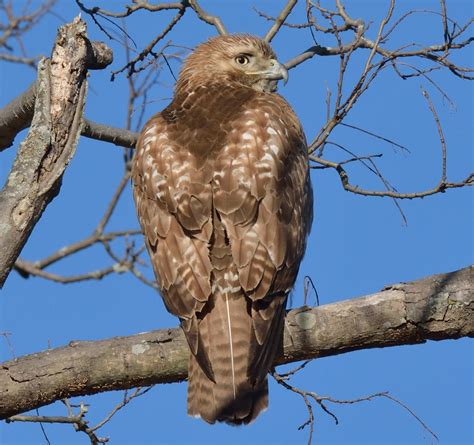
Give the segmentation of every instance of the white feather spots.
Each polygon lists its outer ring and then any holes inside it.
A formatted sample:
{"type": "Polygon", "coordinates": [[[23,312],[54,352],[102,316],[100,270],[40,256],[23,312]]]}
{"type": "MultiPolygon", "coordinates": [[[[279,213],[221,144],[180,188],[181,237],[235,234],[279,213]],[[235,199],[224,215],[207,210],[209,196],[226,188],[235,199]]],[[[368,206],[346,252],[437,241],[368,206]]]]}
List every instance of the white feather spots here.
{"type": "Polygon", "coordinates": [[[241,137],[242,137],[242,140],[253,140],[255,139],[253,134],[248,132],[244,132],[246,133],[243,133],[241,137]]]}
{"type": "Polygon", "coordinates": [[[148,136],[143,139],[143,145],[145,145],[145,146],[151,143],[156,141],[157,140],[157,136],[155,135],[150,135],[152,136],[148,136]]]}
{"type": "Polygon", "coordinates": [[[224,295],[226,295],[230,293],[235,293],[241,290],[241,287],[239,286],[231,287],[233,286],[226,286],[228,287],[220,288],[220,293],[224,295]]]}
{"type": "Polygon", "coordinates": [[[262,158],[261,160],[264,161],[272,161],[274,160],[271,154],[267,152],[262,158]]]}
{"type": "Polygon", "coordinates": [[[267,133],[270,135],[278,135],[277,131],[271,127],[268,127],[267,129],[267,133]]]}
{"type": "Polygon", "coordinates": [[[269,147],[273,153],[277,156],[280,150],[279,146],[275,144],[270,144],[269,147]]]}
{"type": "Polygon", "coordinates": [[[153,132],[153,134],[156,130],[156,126],[154,125],[150,127],[144,132],[144,134],[145,136],[153,132]]]}
{"type": "Polygon", "coordinates": [[[248,119],[245,123],[245,125],[254,125],[256,124],[255,120],[251,119],[249,121],[248,119]]]}
{"type": "Polygon", "coordinates": [[[268,112],[264,112],[264,116],[265,118],[269,118],[270,116],[268,112]]]}
{"type": "Polygon", "coordinates": [[[189,183],[190,181],[190,176],[186,174],[181,174],[181,172],[178,172],[179,175],[176,184],[177,188],[182,188],[184,183],[189,183]]]}
{"type": "Polygon", "coordinates": [[[224,277],[225,280],[230,281],[236,281],[238,278],[238,274],[237,274],[233,272],[225,272],[224,277]]]}

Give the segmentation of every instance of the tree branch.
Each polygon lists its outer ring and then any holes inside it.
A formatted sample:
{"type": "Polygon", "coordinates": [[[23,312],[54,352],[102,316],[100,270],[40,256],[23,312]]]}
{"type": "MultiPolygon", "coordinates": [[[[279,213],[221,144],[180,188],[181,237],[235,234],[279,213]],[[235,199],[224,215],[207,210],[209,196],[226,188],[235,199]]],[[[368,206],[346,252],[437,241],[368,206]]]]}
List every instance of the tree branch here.
{"type": "MultiPolygon", "coordinates": [[[[33,117],[30,130],[26,139],[21,145],[5,186],[0,193],[0,230],[2,234],[0,241],[0,288],[1,288],[21,250],[47,205],[59,192],[63,174],[75,151],[80,134],[87,87],[86,75],[88,66],[97,66],[103,63],[96,58],[91,44],[86,37],[86,24],[77,17],[69,24],[65,25],[59,29],[51,58],[42,60],[39,65],[33,117]]],[[[27,107],[24,97],[12,106],[20,112],[12,115],[18,119],[16,126],[34,107],[27,107]]],[[[31,87],[26,94],[26,99],[32,100],[33,96],[31,87]]],[[[101,43],[102,51],[105,46],[101,43]]]]}
{"type": "Polygon", "coordinates": [[[280,29],[289,15],[296,4],[298,0],[288,0],[286,5],[275,20],[273,25],[268,31],[264,37],[265,41],[269,42],[273,39],[280,29]]]}
{"type": "Polygon", "coordinates": [[[194,10],[199,19],[215,27],[220,35],[225,35],[229,33],[227,31],[219,16],[213,16],[205,12],[202,8],[198,3],[197,0],[187,0],[187,4],[194,10]]]}
{"type": "MultiPolygon", "coordinates": [[[[361,349],[423,343],[429,340],[455,339],[474,335],[474,286],[473,281],[474,265],[458,271],[432,276],[418,281],[386,287],[376,294],[314,308],[306,307],[290,310],[286,319],[282,353],[275,364],[282,364],[301,360],[335,355],[361,349]]],[[[180,329],[165,329],[127,337],[119,337],[98,341],[73,341],[67,346],[21,357],[0,365],[0,418],[6,418],[53,402],[62,398],[161,383],[179,382],[187,377],[188,346],[180,329]]]]}
{"type": "MultiPolygon", "coordinates": [[[[4,150],[12,145],[15,137],[20,131],[28,127],[32,121],[37,91],[37,83],[35,80],[27,90],[0,110],[0,127],[1,131],[0,140],[0,151],[4,150]]],[[[111,49],[102,42],[96,41],[87,41],[87,50],[85,62],[87,69],[103,69],[113,62],[113,55],[111,49]]]]}

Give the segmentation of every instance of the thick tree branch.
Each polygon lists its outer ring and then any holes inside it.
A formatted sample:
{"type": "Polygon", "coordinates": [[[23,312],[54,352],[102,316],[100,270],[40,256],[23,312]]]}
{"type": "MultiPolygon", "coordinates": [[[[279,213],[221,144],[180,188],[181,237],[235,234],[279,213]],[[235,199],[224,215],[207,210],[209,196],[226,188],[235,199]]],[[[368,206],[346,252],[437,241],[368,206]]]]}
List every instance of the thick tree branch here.
{"type": "MultiPolygon", "coordinates": [[[[0,286],[1,288],[20,252],[39,218],[46,207],[59,191],[63,174],[74,153],[81,132],[83,112],[87,87],[86,75],[88,66],[101,67],[107,57],[99,60],[94,53],[94,48],[86,38],[86,24],[79,18],[75,18],[71,23],[60,27],[52,53],[51,59],[45,59],[40,62],[31,127],[27,137],[20,147],[5,186],[0,193],[0,231],[3,235],[0,239],[0,286]]],[[[18,122],[33,109],[26,104],[33,96],[30,88],[23,99],[12,106],[20,111],[13,115],[17,120],[17,128],[21,128],[18,122]]],[[[103,55],[105,46],[99,44],[103,55]]]]}
{"type": "MultiPolygon", "coordinates": [[[[288,313],[285,326],[283,352],[277,360],[276,364],[340,354],[355,350],[398,345],[423,343],[429,340],[455,339],[474,335],[474,286],[473,282],[474,266],[450,273],[432,276],[415,282],[390,286],[376,294],[314,308],[305,307],[292,310],[288,313]]],[[[6,418],[53,402],[62,398],[161,383],[177,382],[185,379],[187,375],[188,346],[180,329],[166,329],[127,337],[119,337],[98,341],[74,341],[67,346],[21,357],[0,365],[0,418],[6,418]]]]}
{"type": "Polygon", "coordinates": [[[37,83],[35,80],[25,92],[16,98],[0,110],[0,127],[1,131],[0,136],[0,151],[4,150],[12,145],[15,137],[19,132],[29,126],[33,117],[34,108],[37,91],[37,83]]]}
{"type": "MultiPolygon", "coordinates": [[[[37,90],[37,83],[35,80],[27,90],[0,110],[0,151],[9,147],[12,145],[15,137],[20,131],[30,126],[33,116],[34,109],[37,90]]],[[[85,62],[87,69],[102,69],[112,63],[113,57],[112,50],[102,42],[94,41],[86,41],[87,49],[85,56],[85,62]]]]}

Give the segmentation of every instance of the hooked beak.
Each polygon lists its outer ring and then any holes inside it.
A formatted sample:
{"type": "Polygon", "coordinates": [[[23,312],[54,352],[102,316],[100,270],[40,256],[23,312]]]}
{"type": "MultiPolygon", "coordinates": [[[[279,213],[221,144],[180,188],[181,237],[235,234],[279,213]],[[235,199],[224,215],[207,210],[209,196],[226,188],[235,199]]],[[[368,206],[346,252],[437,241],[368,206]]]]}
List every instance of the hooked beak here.
{"type": "Polygon", "coordinates": [[[271,59],[271,67],[265,71],[260,73],[265,79],[272,80],[283,80],[285,85],[288,80],[288,71],[286,67],[275,59],[271,59]]]}

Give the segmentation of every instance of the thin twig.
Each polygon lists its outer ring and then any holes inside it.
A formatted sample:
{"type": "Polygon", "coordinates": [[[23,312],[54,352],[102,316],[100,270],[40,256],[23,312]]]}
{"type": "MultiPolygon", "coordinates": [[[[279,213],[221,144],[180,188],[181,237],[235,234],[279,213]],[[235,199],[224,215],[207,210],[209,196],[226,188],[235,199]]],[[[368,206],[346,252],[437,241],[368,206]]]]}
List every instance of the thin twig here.
{"type": "Polygon", "coordinates": [[[278,32],[282,26],[296,4],[298,0],[288,0],[285,6],[280,13],[276,18],[272,27],[268,30],[263,39],[268,42],[271,42],[278,32]]]}
{"type": "Polygon", "coordinates": [[[228,33],[224,25],[221,20],[219,16],[213,16],[205,12],[202,8],[198,3],[197,0],[188,0],[187,2],[195,12],[199,19],[215,27],[220,35],[227,35],[228,33]]]}
{"type": "Polygon", "coordinates": [[[141,396],[145,394],[153,388],[153,386],[145,388],[140,387],[136,388],[134,392],[130,395],[128,395],[126,390],[123,400],[119,404],[115,406],[109,414],[101,421],[93,427],[89,428],[89,432],[94,432],[104,426],[108,422],[109,422],[116,413],[134,399],[141,396]]]}
{"type": "Polygon", "coordinates": [[[422,94],[426,101],[435,121],[438,133],[441,146],[442,156],[442,166],[441,170],[442,170],[441,178],[439,182],[439,187],[443,187],[446,182],[446,177],[447,173],[446,172],[447,154],[445,138],[439,118],[435,108],[427,91],[422,88],[422,94]]]}
{"type": "Polygon", "coordinates": [[[102,235],[105,227],[109,221],[123,192],[129,181],[130,177],[130,171],[127,169],[124,174],[120,181],[112,198],[108,205],[107,209],[95,230],[95,235],[102,235]]]}
{"type": "MultiPolygon", "coordinates": [[[[308,410],[309,419],[301,425],[298,429],[302,429],[309,425],[310,428],[308,444],[311,444],[314,427],[314,415],[312,406],[310,400],[312,400],[318,404],[322,410],[332,417],[337,425],[339,421],[337,417],[326,405],[325,401],[336,404],[354,404],[366,401],[371,401],[377,398],[388,398],[402,407],[421,425],[423,429],[433,436],[434,439],[439,440],[437,435],[428,426],[416,413],[405,404],[385,391],[372,394],[354,399],[342,400],[327,396],[320,396],[314,392],[300,389],[288,383],[289,376],[286,374],[280,375],[274,369],[271,374],[278,384],[295,393],[302,397],[308,410]]],[[[306,361],[298,370],[306,366],[306,361]]]]}

